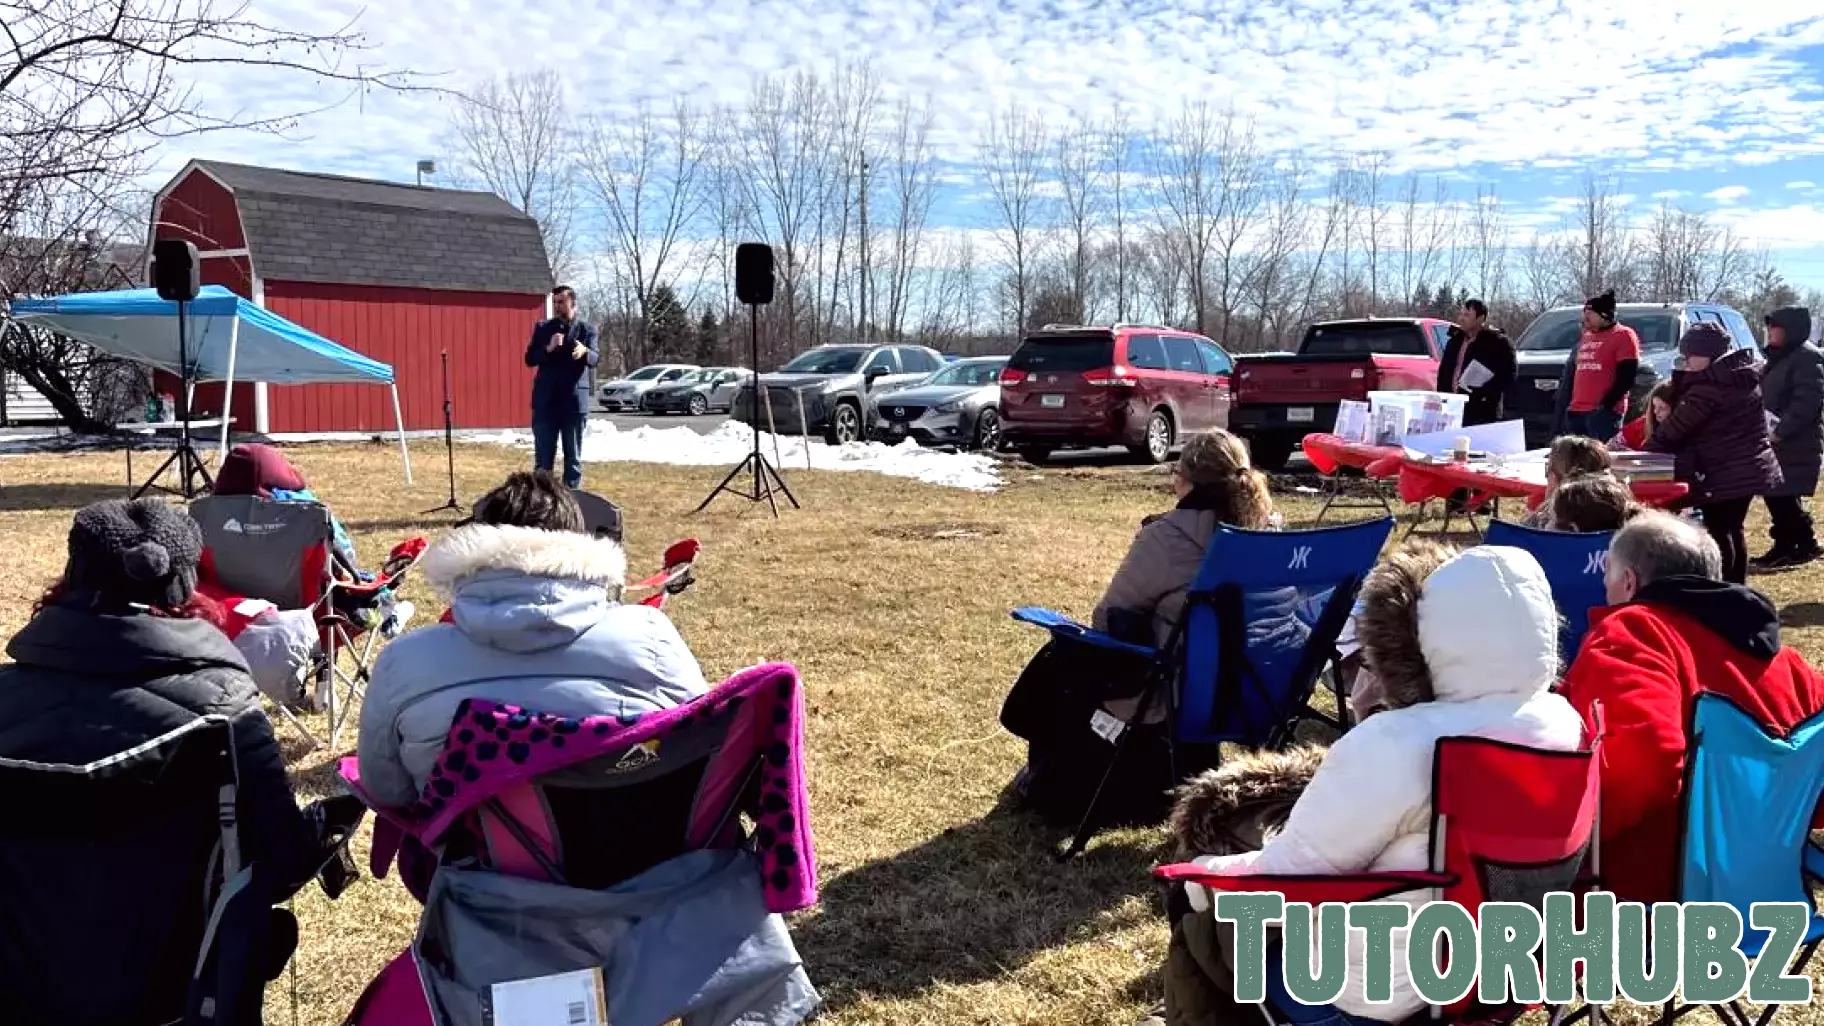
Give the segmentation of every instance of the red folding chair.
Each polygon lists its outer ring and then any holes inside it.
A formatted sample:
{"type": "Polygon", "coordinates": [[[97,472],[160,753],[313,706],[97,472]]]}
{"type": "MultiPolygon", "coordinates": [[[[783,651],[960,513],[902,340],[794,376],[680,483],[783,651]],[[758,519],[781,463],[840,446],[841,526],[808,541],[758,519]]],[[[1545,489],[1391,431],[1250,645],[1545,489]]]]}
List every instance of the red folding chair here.
{"type": "MultiPolygon", "coordinates": [[[[1349,902],[1377,900],[1416,890],[1432,889],[1435,899],[1459,904],[1475,916],[1484,901],[1524,902],[1542,910],[1544,895],[1556,891],[1578,892],[1599,886],[1600,858],[1599,830],[1601,715],[1598,708],[1591,742],[1584,751],[1545,751],[1483,738],[1450,736],[1437,741],[1433,767],[1433,821],[1428,872],[1377,872],[1330,876],[1216,875],[1193,863],[1165,865],[1154,872],[1160,880],[1201,885],[1219,893],[1282,893],[1288,902],[1349,902]]],[[[1331,1009],[1292,1004],[1278,984],[1279,968],[1270,961],[1268,999],[1259,1006],[1269,1023],[1294,1025],[1331,1013],[1331,1009]]],[[[1477,1003],[1473,992],[1451,1007],[1431,1007],[1431,1020],[1465,1023],[1506,1022],[1529,1009],[1518,1006],[1491,1008],[1477,1003]]],[[[1554,1022],[1562,1021],[1563,1009],[1553,1009],[1554,1022]]],[[[1593,1005],[1584,1010],[1599,1016],[1593,1005]]]]}

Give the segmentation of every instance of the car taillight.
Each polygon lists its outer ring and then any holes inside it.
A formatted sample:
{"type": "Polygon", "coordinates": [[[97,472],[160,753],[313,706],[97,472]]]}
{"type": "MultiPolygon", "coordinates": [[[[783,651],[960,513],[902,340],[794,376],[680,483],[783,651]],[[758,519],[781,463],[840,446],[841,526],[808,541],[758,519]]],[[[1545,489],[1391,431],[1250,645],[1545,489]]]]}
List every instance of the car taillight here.
{"type": "Polygon", "coordinates": [[[1084,372],[1082,376],[1086,384],[1099,387],[1132,387],[1136,383],[1127,367],[1117,366],[1084,372]]]}
{"type": "Polygon", "coordinates": [[[1016,386],[1024,382],[1027,376],[1025,372],[1010,368],[1005,368],[1000,372],[999,381],[1000,386],[1016,386]]]}

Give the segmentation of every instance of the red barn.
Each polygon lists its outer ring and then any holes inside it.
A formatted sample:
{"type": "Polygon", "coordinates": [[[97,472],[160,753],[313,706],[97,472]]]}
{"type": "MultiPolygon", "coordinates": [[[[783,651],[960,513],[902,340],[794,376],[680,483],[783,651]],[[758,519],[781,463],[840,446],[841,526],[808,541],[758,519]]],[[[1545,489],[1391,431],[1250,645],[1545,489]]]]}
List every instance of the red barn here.
{"type": "MultiPolygon", "coordinates": [[[[451,356],[455,424],[461,428],[519,427],[528,421],[530,377],[522,358],[532,325],[545,315],[552,276],[537,222],[491,194],[195,160],[178,173],[154,198],[152,237],[187,239],[200,250],[202,283],[216,284],[395,369],[406,430],[442,428],[442,351],[451,356]]],[[[334,432],[387,433],[394,425],[387,390],[357,385],[248,386],[236,385],[237,429],[270,434],[334,432]]],[[[198,415],[220,412],[220,385],[197,389],[198,415]]]]}

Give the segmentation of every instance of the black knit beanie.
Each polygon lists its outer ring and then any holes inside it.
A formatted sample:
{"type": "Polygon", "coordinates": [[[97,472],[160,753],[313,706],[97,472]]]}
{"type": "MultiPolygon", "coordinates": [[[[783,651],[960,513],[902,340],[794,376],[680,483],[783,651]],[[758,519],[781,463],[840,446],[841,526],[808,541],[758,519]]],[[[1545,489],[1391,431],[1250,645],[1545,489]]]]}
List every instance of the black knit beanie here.
{"type": "Polygon", "coordinates": [[[1617,302],[1614,290],[1610,289],[1586,301],[1585,308],[1594,312],[1605,319],[1611,321],[1615,319],[1617,302]]]}
{"type": "Polygon", "coordinates": [[[195,593],[198,565],[203,547],[200,530],[188,515],[157,500],[105,500],[78,511],[69,536],[69,556],[64,578],[65,600],[109,608],[137,605],[170,610],[184,606],[195,593]]]}

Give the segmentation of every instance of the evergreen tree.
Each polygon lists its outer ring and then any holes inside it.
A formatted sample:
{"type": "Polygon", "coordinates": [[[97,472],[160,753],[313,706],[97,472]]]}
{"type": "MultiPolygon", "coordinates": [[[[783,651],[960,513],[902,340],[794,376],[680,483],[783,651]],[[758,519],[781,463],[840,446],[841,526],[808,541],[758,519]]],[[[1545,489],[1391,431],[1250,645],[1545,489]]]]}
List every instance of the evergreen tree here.
{"type": "Polygon", "coordinates": [[[695,352],[696,341],[688,319],[688,313],[669,284],[655,287],[650,297],[646,345],[646,362],[671,362],[683,360],[695,352]]]}
{"type": "Polygon", "coordinates": [[[720,355],[723,350],[720,326],[712,309],[706,308],[698,324],[696,336],[695,358],[697,363],[706,366],[721,363],[720,355]]]}

